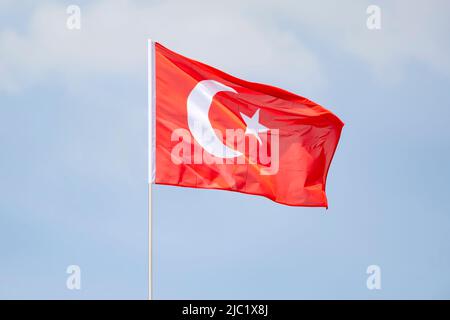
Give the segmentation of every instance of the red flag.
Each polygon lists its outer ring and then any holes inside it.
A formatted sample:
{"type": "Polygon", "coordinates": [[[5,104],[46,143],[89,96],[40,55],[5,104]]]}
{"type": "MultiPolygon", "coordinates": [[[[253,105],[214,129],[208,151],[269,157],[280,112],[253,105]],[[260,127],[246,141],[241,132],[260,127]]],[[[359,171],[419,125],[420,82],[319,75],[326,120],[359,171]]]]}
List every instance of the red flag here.
{"type": "Polygon", "coordinates": [[[328,207],[325,189],[327,173],[337,146],[343,124],[341,120],[329,111],[308,99],[275,87],[241,80],[216,69],[173,52],[158,43],[152,43],[150,62],[150,102],[152,106],[151,119],[153,128],[151,156],[152,170],[151,183],[199,188],[220,189],[264,196],[279,203],[296,206],[309,206],[328,207]]]}

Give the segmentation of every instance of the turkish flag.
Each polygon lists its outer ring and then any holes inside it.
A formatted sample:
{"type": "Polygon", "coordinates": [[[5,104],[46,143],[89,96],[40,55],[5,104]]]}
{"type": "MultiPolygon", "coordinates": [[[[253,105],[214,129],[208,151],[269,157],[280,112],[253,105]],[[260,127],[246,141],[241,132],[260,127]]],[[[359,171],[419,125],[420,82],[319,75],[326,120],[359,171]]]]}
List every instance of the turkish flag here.
{"type": "Polygon", "coordinates": [[[343,124],[339,118],[321,106],[305,98],[275,87],[241,80],[214,68],[171,51],[160,44],[151,42],[149,62],[151,121],[151,183],[198,188],[219,189],[264,196],[278,203],[296,206],[328,207],[325,187],[327,174],[338,143],[343,124]]]}

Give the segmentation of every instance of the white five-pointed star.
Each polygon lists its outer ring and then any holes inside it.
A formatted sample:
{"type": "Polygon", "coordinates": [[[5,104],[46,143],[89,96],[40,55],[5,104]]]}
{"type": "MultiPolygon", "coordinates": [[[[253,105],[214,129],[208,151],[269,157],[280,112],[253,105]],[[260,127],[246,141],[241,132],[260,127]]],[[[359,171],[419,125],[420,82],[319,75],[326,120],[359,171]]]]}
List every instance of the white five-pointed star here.
{"type": "Polygon", "coordinates": [[[270,130],[270,129],[260,124],[259,119],[259,113],[260,109],[258,109],[251,118],[241,113],[241,115],[243,119],[246,124],[246,129],[245,134],[248,135],[246,134],[254,135],[260,144],[262,144],[262,141],[258,134],[259,133],[266,132],[270,130]]]}

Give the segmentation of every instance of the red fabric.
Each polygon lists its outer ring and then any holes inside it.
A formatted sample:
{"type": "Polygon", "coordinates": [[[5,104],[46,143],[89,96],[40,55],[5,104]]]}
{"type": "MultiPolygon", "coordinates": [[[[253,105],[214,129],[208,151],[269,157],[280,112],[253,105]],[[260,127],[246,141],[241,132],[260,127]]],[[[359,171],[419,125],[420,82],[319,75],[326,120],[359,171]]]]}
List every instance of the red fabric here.
{"type": "MultiPolygon", "coordinates": [[[[155,50],[156,108],[155,151],[155,183],[196,188],[221,189],[264,196],[278,203],[296,206],[305,206],[328,207],[325,191],[326,178],[344,123],[328,110],[305,98],[275,87],[241,80],[209,66],[182,56],[156,43],[155,50]],[[212,127],[225,133],[226,128],[247,129],[241,113],[251,118],[259,108],[259,122],[267,128],[279,130],[279,168],[275,175],[261,175],[260,168],[264,165],[259,162],[254,165],[248,162],[241,164],[217,164],[173,163],[171,153],[179,141],[171,141],[171,135],[176,128],[183,128],[188,130],[187,97],[200,80],[215,80],[233,89],[238,92],[219,92],[213,98],[208,116],[212,127]]],[[[203,149],[193,137],[189,148],[203,149]]],[[[245,135],[245,143],[249,144],[255,136],[245,135]]],[[[265,144],[270,138],[270,130],[268,136],[260,135],[265,144]]],[[[274,146],[269,143],[269,149],[274,146]]]]}

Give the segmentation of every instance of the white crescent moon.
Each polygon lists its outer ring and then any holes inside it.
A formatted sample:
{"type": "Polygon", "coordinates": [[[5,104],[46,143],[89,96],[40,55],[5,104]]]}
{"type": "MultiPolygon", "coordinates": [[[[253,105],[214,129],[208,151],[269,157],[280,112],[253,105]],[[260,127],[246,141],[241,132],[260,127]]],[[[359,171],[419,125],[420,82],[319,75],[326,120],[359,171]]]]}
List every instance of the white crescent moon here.
{"type": "Polygon", "coordinates": [[[222,91],[228,91],[236,93],[234,89],[214,80],[202,80],[196,85],[190,93],[187,100],[187,105],[188,125],[191,132],[196,141],[208,152],[216,157],[225,158],[233,158],[242,155],[242,153],[227,146],[217,137],[208,116],[211,103],[215,94],[222,91]]]}

